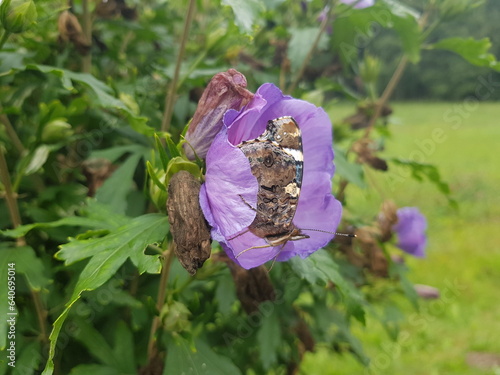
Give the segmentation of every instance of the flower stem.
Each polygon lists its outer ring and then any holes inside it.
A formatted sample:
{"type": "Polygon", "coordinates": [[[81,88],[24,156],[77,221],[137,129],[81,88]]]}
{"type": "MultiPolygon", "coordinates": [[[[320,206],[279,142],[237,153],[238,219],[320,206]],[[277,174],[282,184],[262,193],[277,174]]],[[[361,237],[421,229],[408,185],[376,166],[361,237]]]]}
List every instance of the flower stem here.
{"type": "Polygon", "coordinates": [[[3,46],[11,34],[10,32],[6,31],[5,31],[2,36],[0,40],[0,50],[1,50],[3,46]]]}
{"type": "MultiPolygon", "coordinates": [[[[4,148],[0,145],[0,180],[4,186],[5,190],[5,198],[14,229],[22,224],[17,202],[16,195],[12,187],[10,175],[9,174],[4,152],[4,148]]],[[[47,312],[41,299],[38,291],[30,290],[35,307],[36,312],[39,323],[41,339],[43,343],[48,343],[47,326],[46,318],[47,316],[47,312]]],[[[25,246],[26,242],[24,236],[22,236],[16,239],[16,244],[18,247],[25,246]]]]}
{"type": "MultiPolygon", "coordinates": [[[[0,123],[2,123],[5,127],[7,134],[11,140],[14,146],[17,150],[19,154],[23,154],[25,150],[24,147],[10,121],[6,115],[4,114],[0,114],[0,123]]],[[[2,111],[2,107],[0,105],[0,112],[2,111]]]]}
{"type": "Polygon", "coordinates": [[[171,121],[174,106],[176,97],[177,85],[178,79],[179,81],[180,70],[189,33],[190,28],[192,21],[194,13],[195,4],[195,0],[190,0],[188,7],[187,13],[184,24],[184,27],[178,54],[173,78],[167,90],[167,94],[165,100],[165,107],[163,116],[162,121],[161,130],[164,132],[168,131],[171,121]]]}
{"type": "MultiPolygon", "coordinates": [[[[174,242],[171,242],[168,249],[164,251],[161,257],[162,263],[162,267],[160,280],[157,298],[156,308],[159,314],[164,304],[166,293],[166,288],[170,272],[172,262],[174,255],[174,242]]],[[[160,325],[160,316],[158,315],[153,318],[148,345],[148,363],[155,357],[157,351],[155,334],[160,325]]]]}
{"type": "MultiPolygon", "coordinates": [[[[91,15],[89,7],[89,0],[82,0],[83,16],[82,28],[85,36],[90,46],[92,43],[92,24],[91,15]]],[[[85,73],[90,73],[92,64],[92,57],[91,50],[89,50],[88,54],[82,57],[82,71],[85,73]]]]}
{"type": "Polygon", "coordinates": [[[368,138],[376,122],[380,116],[383,108],[389,99],[392,95],[400,80],[408,63],[408,58],[405,54],[400,60],[397,67],[393,74],[382,95],[377,102],[375,106],[375,110],[365,131],[363,138],[368,138]]]}
{"type": "MultiPolygon", "coordinates": [[[[5,157],[5,152],[4,148],[0,145],[0,180],[4,186],[5,192],[5,198],[13,227],[15,228],[21,225],[21,220],[17,202],[17,198],[12,187],[10,175],[8,171],[7,163],[5,157]]],[[[20,237],[16,239],[17,246],[25,246],[26,244],[24,237],[20,237]]]]}
{"type": "Polygon", "coordinates": [[[47,317],[48,313],[44,306],[43,302],[40,296],[40,292],[34,290],[30,290],[32,298],[34,303],[37,316],[40,329],[40,334],[41,340],[44,344],[48,343],[47,326],[47,317]]]}
{"type": "Polygon", "coordinates": [[[326,16],[321,23],[320,28],[312,45],[303,61],[301,66],[294,78],[290,86],[286,91],[289,95],[293,92],[301,79],[319,43],[321,37],[324,32],[330,21],[330,10],[326,16]]]}

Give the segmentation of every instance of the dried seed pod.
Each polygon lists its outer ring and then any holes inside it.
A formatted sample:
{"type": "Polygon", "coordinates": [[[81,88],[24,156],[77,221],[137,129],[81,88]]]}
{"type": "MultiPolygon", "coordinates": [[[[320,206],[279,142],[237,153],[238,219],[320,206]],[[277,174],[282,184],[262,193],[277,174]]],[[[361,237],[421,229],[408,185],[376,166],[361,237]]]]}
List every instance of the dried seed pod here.
{"type": "Polygon", "coordinates": [[[260,304],[265,301],[273,301],[275,298],[275,292],[267,270],[265,266],[261,266],[247,270],[231,262],[230,267],[231,273],[235,283],[237,296],[247,314],[257,312],[260,304]]]}
{"type": "Polygon", "coordinates": [[[384,171],[388,171],[388,166],[386,161],[374,155],[377,150],[372,140],[363,138],[358,141],[354,144],[352,148],[354,152],[358,153],[358,163],[364,163],[370,166],[375,169],[384,171]]]}
{"type": "Polygon", "coordinates": [[[209,227],[204,217],[200,207],[199,200],[200,182],[192,175],[186,171],[180,171],[172,176],[168,189],[169,196],[167,203],[168,218],[171,227],[170,228],[175,244],[175,251],[178,258],[183,267],[193,276],[197,271],[210,256],[211,252],[211,240],[209,227]]]}
{"type": "Polygon", "coordinates": [[[69,41],[74,44],[78,52],[82,55],[87,55],[90,51],[90,43],[87,39],[84,34],[81,26],[76,16],[72,13],[66,10],[60,14],[58,21],[58,27],[60,39],[65,42],[69,41]]]}
{"type": "Polygon", "coordinates": [[[387,242],[392,236],[392,227],[396,224],[398,220],[397,215],[397,206],[393,201],[387,200],[382,203],[380,212],[377,219],[378,224],[380,231],[380,240],[383,242],[387,242]]]}

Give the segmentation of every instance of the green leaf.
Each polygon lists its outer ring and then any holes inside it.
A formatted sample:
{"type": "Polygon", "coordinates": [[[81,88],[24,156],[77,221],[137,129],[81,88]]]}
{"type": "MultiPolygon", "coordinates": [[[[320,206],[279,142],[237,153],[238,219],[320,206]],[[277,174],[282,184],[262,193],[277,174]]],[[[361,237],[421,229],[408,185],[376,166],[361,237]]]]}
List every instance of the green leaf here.
{"type": "Polygon", "coordinates": [[[124,371],[128,371],[134,375],[136,369],[134,349],[134,338],[132,333],[126,323],[122,321],[119,321],[115,333],[115,345],[113,350],[115,358],[119,358],[121,363],[120,368],[124,371]]]}
{"type": "Polygon", "coordinates": [[[391,262],[389,270],[391,277],[395,277],[399,279],[403,292],[408,299],[412,304],[414,308],[418,311],[419,309],[418,298],[419,298],[414,286],[411,282],[406,276],[408,269],[406,265],[394,262],[391,262]]]}
{"type": "Polygon", "coordinates": [[[232,307],[236,300],[236,295],[235,286],[232,278],[228,271],[220,276],[217,285],[215,292],[215,298],[217,302],[218,306],[218,311],[224,316],[229,315],[232,307]]]}
{"type": "Polygon", "coordinates": [[[282,336],[280,326],[280,322],[277,315],[277,309],[274,309],[271,314],[268,315],[264,314],[261,322],[261,326],[257,334],[257,339],[260,356],[263,366],[266,371],[270,369],[273,365],[277,363],[277,354],[282,344],[282,336]]]}
{"type": "Polygon", "coordinates": [[[41,145],[36,148],[33,154],[29,163],[24,172],[25,175],[29,175],[35,173],[43,167],[48,158],[49,154],[51,150],[51,147],[46,145],[41,145]]]}
{"type": "MultiPolygon", "coordinates": [[[[160,214],[148,214],[132,219],[126,224],[118,228],[113,230],[105,237],[80,240],[74,240],[61,246],[61,250],[55,254],[57,259],[64,260],[66,265],[74,263],[97,254],[101,254],[111,252],[123,252],[128,256],[132,256],[134,251],[142,255],[147,245],[161,241],[167,235],[169,226],[167,217],[160,214]]],[[[145,271],[141,269],[141,273],[145,271]]]]}
{"type": "Polygon", "coordinates": [[[363,307],[364,302],[363,298],[358,290],[340,274],[338,266],[326,250],[318,250],[310,256],[304,259],[297,257],[291,258],[289,262],[292,268],[297,275],[306,280],[311,284],[321,284],[325,285],[331,282],[338,288],[344,298],[348,313],[352,315],[358,320],[364,324],[365,322],[365,315],[363,307]]]}
{"type": "Polygon", "coordinates": [[[75,367],[70,371],[69,375],[86,375],[90,374],[95,375],[125,375],[120,371],[111,367],[100,365],[90,364],[92,365],[79,365],[75,367]]]}
{"type": "MultiPolygon", "coordinates": [[[[155,144],[160,156],[160,160],[162,164],[163,169],[166,170],[168,165],[169,159],[170,159],[166,152],[164,147],[160,139],[156,133],[154,136],[155,142],[155,144]]],[[[167,140],[170,139],[171,141],[171,138],[167,136],[167,140]]]]}
{"type": "Polygon", "coordinates": [[[167,357],[164,368],[163,375],[180,374],[206,374],[229,375],[242,375],[241,371],[235,366],[229,358],[220,355],[214,352],[208,344],[201,339],[197,339],[195,343],[195,348],[191,348],[189,342],[181,336],[174,340],[170,341],[167,350],[167,357]]]}
{"type": "Polygon", "coordinates": [[[167,192],[167,188],[166,188],[165,184],[160,181],[153,167],[149,161],[147,161],[146,164],[147,170],[150,177],[156,186],[162,190],[163,191],[167,192]]]}
{"type": "Polygon", "coordinates": [[[477,66],[490,68],[500,72],[500,62],[498,62],[493,54],[489,52],[491,47],[491,42],[489,38],[485,38],[478,40],[471,38],[464,38],[454,37],[441,40],[431,46],[431,48],[451,51],[461,56],[470,63],[477,66]]]}
{"type": "Polygon", "coordinates": [[[336,173],[345,179],[349,182],[354,184],[362,188],[366,188],[366,183],[364,179],[364,172],[362,166],[359,164],[350,162],[346,159],[344,151],[337,149],[335,152],[335,157],[336,173]]]}
{"type": "Polygon", "coordinates": [[[196,177],[199,178],[201,175],[200,167],[195,163],[187,160],[181,157],[176,157],[170,161],[167,171],[167,178],[166,185],[168,186],[171,177],[176,173],[182,170],[186,170],[192,174],[196,177]]]}
{"type": "Polygon", "coordinates": [[[264,8],[263,4],[258,0],[222,0],[222,5],[230,6],[232,8],[235,18],[235,24],[237,25],[241,32],[248,33],[252,32],[252,27],[256,22],[260,13],[264,8]]]}
{"type": "Polygon", "coordinates": [[[115,357],[114,352],[100,332],[91,325],[84,319],[80,318],[75,318],[71,320],[76,326],[73,336],[86,347],[91,355],[107,366],[123,370],[120,365],[124,359],[115,357]]]}
{"type": "Polygon", "coordinates": [[[94,228],[102,228],[104,223],[102,220],[90,218],[75,216],[69,216],[52,222],[27,224],[20,226],[14,229],[0,231],[0,234],[7,237],[16,238],[21,237],[27,234],[31,230],[36,228],[40,229],[47,228],[53,228],[61,226],[78,226],[94,228]]]}
{"type": "Polygon", "coordinates": [[[181,155],[174,142],[169,134],[166,134],[165,138],[166,142],[169,159],[175,158],[176,157],[180,157],[181,155]]]}
{"type": "Polygon", "coordinates": [[[447,183],[444,182],[441,178],[439,171],[437,167],[431,164],[415,162],[415,161],[397,158],[388,159],[397,165],[409,168],[413,177],[418,181],[422,181],[426,178],[427,180],[435,185],[441,193],[448,197],[449,197],[450,193],[450,189],[447,183]]]}
{"type": "MultiPolygon", "coordinates": [[[[41,260],[36,255],[35,251],[30,246],[16,247],[18,248],[8,247],[8,244],[3,244],[0,248],[0,279],[6,281],[0,284],[0,310],[5,312],[10,311],[7,298],[8,294],[8,286],[7,281],[9,276],[8,272],[11,267],[7,265],[12,264],[15,271],[15,278],[18,279],[22,274],[25,277],[31,290],[35,291],[39,291],[49,285],[50,281],[46,274],[44,266],[41,260]]],[[[7,322],[5,318],[0,321],[0,349],[4,349],[6,344],[7,330],[7,322]]]]}
{"type": "Polygon", "coordinates": [[[74,240],[62,246],[60,251],[56,254],[59,258],[65,260],[67,264],[89,257],[92,257],[83,270],[79,277],[72,295],[64,310],[54,323],[52,331],[49,337],[50,341],[49,355],[43,375],[52,375],[54,368],[53,360],[58,339],[62,326],[68,315],[71,308],[80,297],[82,292],[93,290],[101,286],[113,276],[124,262],[130,257],[141,273],[148,272],[159,272],[161,266],[158,257],[144,254],[144,250],[149,244],[156,243],[164,239],[168,231],[168,220],[166,216],[158,214],[149,214],[132,219],[125,225],[113,231],[105,237],[86,240],[74,240]],[[154,262],[146,258],[155,258],[154,262]]]}
{"type": "Polygon", "coordinates": [[[138,154],[142,154],[146,156],[150,149],[140,145],[133,144],[129,145],[116,146],[106,149],[93,151],[88,159],[95,158],[101,158],[106,159],[114,163],[126,153],[138,154]]]}
{"type": "Polygon", "coordinates": [[[132,154],[104,183],[97,191],[96,196],[97,201],[110,205],[115,213],[122,214],[126,213],[127,201],[126,197],[133,187],[133,177],[138,163],[143,155],[140,154],[132,154]]]}
{"type": "Polygon", "coordinates": [[[417,21],[414,17],[410,15],[404,16],[394,16],[392,21],[394,30],[397,32],[402,42],[402,46],[404,51],[410,62],[414,63],[418,63],[420,61],[421,53],[421,37],[422,39],[420,28],[417,21]]]}
{"type": "MultiPolygon", "coordinates": [[[[293,73],[297,72],[304,61],[313,41],[316,39],[319,31],[319,27],[314,27],[310,28],[297,29],[295,28],[290,30],[291,38],[288,46],[287,55],[291,63],[291,69],[293,73]]],[[[320,38],[318,45],[318,50],[324,49],[327,45],[328,37],[323,33],[320,38]]]]}
{"type": "Polygon", "coordinates": [[[115,109],[125,115],[131,126],[137,132],[147,136],[151,136],[155,133],[155,129],[146,125],[147,118],[138,116],[124,103],[119,99],[113,96],[111,88],[90,74],[74,72],[56,67],[37,64],[27,64],[25,70],[36,70],[46,74],[52,74],[58,77],[61,81],[63,87],[69,91],[73,92],[77,91],[73,85],[73,81],[81,84],[88,88],[100,106],[115,109]]]}

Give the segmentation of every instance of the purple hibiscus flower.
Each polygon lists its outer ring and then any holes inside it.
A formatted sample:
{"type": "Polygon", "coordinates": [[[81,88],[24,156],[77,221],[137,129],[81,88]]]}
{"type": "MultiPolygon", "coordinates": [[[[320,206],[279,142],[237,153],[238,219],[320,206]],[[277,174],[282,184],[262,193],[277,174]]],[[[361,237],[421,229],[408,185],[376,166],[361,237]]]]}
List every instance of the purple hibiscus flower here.
{"type": "Polygon", "coordinates": [[[397,246],[407,253],[417,257],[425,257],[425,250],[427,243],[427,239],[425,233],[427,227],[427,223],[425,218],[416,207],[405,207],[397,210],[397,215],[398,219],[397,223],[393,226],[393,230],[398,234],[398,241],[397,246]]]}
{"type": "Polygon", "coordinates": [[[275,85],[267,83],[261,86],[251,101],[239,111],[233,110],[227,111],[224,117],[224,126],[213,142],[207,154],[205,182],[200,190],[200,203],[205,216],[212,228],[212,238],[220,242],[227,254],[238,264],[247,269],[255,267],[275,258],[279,261],[284,261],[298,255],[304,258],[324,246],[333,238],[334,234],[307,230],[309,229],[335,232],[340,220],[342,208],[340,203],[331,195],[331,182],[334,172],[331,124],[326,112],[310,103],[284,95],[275,85]],[[272,247],[267,245],[266,240],[257,236],[247,229],[256,217],[255,210],[259,186],[256,177],[252,174],[249,161],[237,145],[244,141],[256,138],[264,132],[269,121],[284,116],[291,116],[296,120],[302,133],[303,149],[303,179],[299,200],[293,222],[309,238],[286,242],[286,244],[272,247]]]}
{"type": "Polygon", "coordinates": [[[354,8],[361,9],[373,6],[375,2],[375,0],[341,0],[341,2],[347,5],[353,5],[354,8]]]}

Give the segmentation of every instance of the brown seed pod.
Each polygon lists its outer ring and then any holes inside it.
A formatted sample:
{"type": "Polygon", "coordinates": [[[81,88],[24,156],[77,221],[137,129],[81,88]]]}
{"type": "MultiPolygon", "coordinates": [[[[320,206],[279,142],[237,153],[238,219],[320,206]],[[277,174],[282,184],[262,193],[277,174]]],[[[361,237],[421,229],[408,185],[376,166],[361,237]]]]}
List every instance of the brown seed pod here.
{"type": "Polygon", "coordinates": [[[192,175],[186,171],[180,171],[172,176],[168,189],[169,196],[167,203],[168,218],[171,227],[170,228],[175,244],[175,251],[178,258],[183,267],[193,276],[197,271],[210,256],[211,252],[211,240],[209,227],[202,213],[199,201],[200,182],[192,175]]]}

